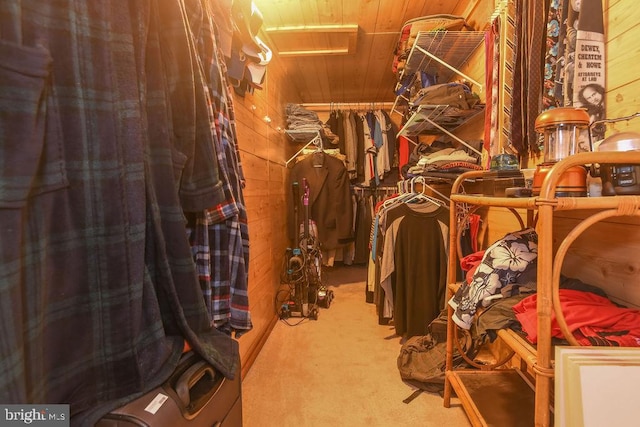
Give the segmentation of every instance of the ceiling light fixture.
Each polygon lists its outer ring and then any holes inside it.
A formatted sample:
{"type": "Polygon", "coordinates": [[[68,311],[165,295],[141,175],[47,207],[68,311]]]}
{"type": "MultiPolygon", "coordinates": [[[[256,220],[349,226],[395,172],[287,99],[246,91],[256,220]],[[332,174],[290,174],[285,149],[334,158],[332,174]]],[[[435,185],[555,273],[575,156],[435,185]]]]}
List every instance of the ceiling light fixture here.
{"type": "Polygon", "coordinates": [[[275,49],[281,57],[332,55],[338,55],[353,54],[356,50],[357,36],[359,28],[357,24],[347,24],[343,25],[312,25],[271,27],[265,29],[275,49]]]}

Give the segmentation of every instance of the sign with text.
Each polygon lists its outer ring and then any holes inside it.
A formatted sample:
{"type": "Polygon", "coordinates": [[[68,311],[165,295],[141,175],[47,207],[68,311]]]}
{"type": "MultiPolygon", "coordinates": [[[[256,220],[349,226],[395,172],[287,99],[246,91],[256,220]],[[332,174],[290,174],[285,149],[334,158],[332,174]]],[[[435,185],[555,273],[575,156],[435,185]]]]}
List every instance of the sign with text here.
{"type": "MultiPolygon", "coordinates": [[[[600,0],[582,0],[580,9],[575,48],[575,62],[573,86],[573,106],[585,108],[589,114],[592,123],[606,118],[605,97],[605,40],[602,5],[600,0]]],[[[598,126],[591,129],[593,139],[598,140],[604,137],[604,126],[598,126]]]]}
{"type": "Polygon", "coordinates": [[[69,405],[62,404],[42,405],[33,405],[29,404],[19,405],[6,405],[0,404],[0,427],[30,426],[53,427],[69,427],[70,423],[70,414],[69,405]]]}

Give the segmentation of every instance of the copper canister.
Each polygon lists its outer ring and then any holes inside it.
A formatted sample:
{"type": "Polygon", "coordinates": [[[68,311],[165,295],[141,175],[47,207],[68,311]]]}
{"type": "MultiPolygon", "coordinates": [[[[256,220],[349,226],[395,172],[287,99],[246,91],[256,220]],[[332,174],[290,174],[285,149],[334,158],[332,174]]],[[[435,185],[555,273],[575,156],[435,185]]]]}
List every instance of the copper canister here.
{"type": "MultiPolygon", "coordinates": [[[[586,183],[587,173],[587,169],[582,166],[574,166],[567,169],[561,176],[557,185],[555,195],[558,197],[583,197],[587,196],[587,187],[586,183]]],[[[547,174],[555,162],[539,164],[533,178],[532,195],[539,195],[542,184],[547,174]]]]}

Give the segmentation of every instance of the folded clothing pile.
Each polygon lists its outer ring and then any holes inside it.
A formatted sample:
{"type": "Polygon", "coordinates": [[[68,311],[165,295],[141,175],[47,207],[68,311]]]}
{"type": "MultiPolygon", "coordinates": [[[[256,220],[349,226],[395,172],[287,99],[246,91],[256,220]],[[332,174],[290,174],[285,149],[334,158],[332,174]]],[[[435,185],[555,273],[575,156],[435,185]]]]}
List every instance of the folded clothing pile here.
{"type": "MultiPolygon", "coordinates": [[[[402,176],[407,179],[417,176],[423,176],[433,172],[437,172],[458,173],[470,170],[482,170],[479,161],[478,155],[466,148],[455,148],[452,143],[437,140],[429,145],[423,144],[418,144],[410,156],[407,164],[402,167],[402,176]]],[[[480,145],[482,141],[478,141],[476,145],[480,145]]]]}
{"type": "Polygon", "coordinates": [[[324,125],[316,113],[307,109],[301,105],[297,104],[289,103],[286,106],[287,124],[287,128],[291,130],[320,131],[324,125]]]}
{"type": "Polygon", "coordinates": [[[470,87],[463,83],[457,83],[447,83],[428,86],[421,89],[411,98],[410,102],[413,107],[421,105],[446,105],[466,110],[473,108],[479,101],[479,97],[471,91],[470,87]]]}
{"type": "Polygon", "coordinates": [[[339,139],[337,135],[332,132],[328,125],[322,122],[316,112],[307,109],[302,105],[291,103],[287,103],[285,110],[287,117],[287,129],[298,131],[319,132],[325,146],[328,144],[337,145],[339,139]]]}

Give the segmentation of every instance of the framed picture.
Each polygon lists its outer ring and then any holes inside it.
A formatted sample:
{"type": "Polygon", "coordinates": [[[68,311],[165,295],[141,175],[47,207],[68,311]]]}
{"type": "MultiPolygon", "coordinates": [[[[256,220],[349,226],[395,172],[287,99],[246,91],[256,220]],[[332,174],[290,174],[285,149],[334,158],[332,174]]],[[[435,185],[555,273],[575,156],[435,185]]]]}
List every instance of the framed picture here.
{"type": "Polygon", "coordinates": [[[640,407],[637,403],[637,387],[640,376],[640,348],[564,347],[558,346],[555,355],[555,396],[554,415],[556,427],[597,427],[607,425],[619,427],[636,425],[640,416],[640,407]]]}

